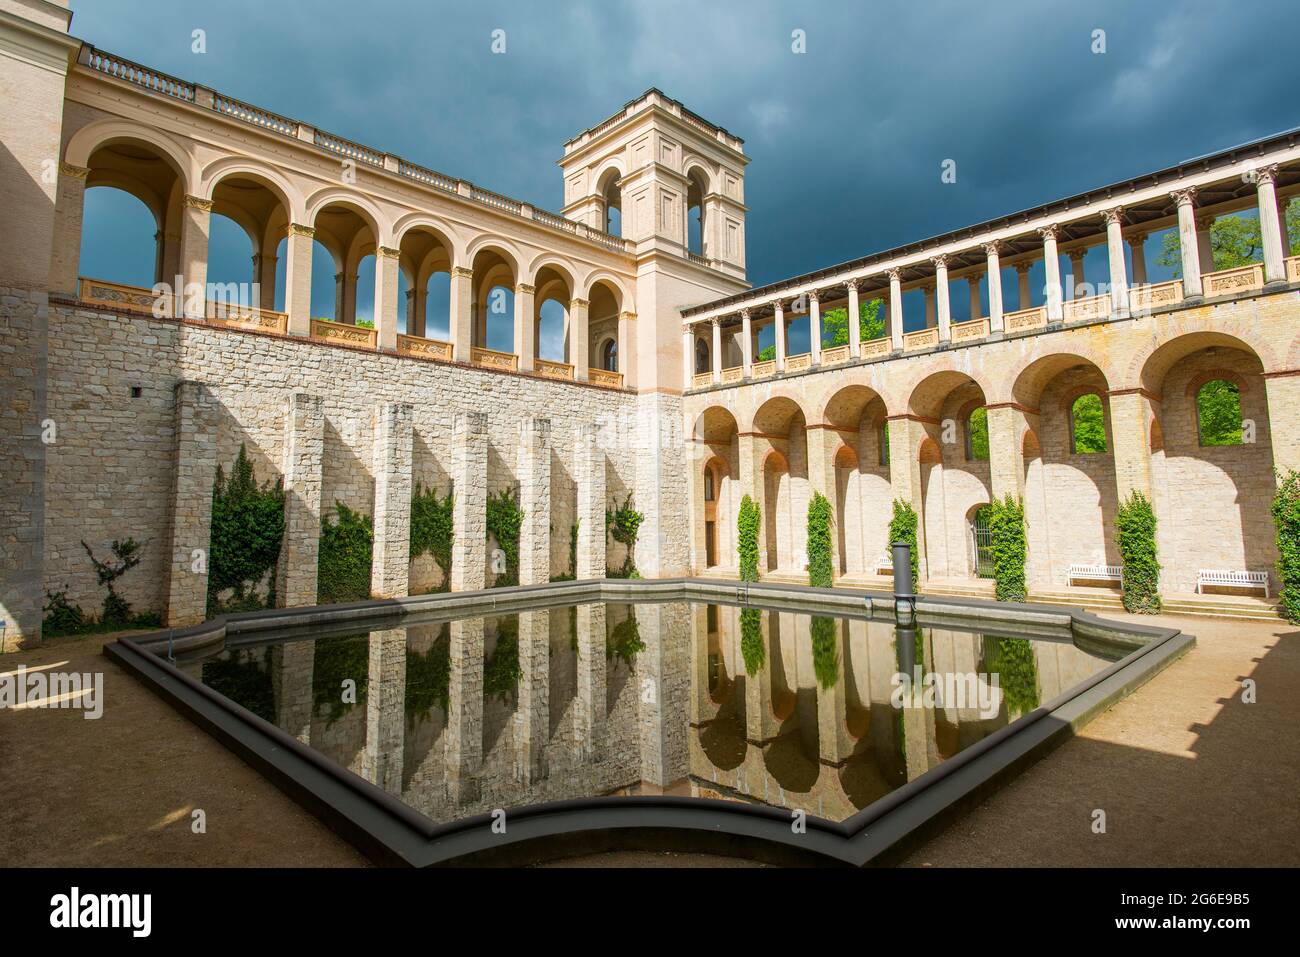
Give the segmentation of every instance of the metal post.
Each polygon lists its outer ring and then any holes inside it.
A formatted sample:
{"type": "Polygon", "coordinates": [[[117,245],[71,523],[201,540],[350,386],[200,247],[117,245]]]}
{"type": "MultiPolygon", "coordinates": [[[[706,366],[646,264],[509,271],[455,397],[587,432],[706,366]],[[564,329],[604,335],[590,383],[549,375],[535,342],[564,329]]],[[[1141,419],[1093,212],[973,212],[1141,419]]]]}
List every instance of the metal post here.
{"type": "Polygon", "coordinates": [[[893,542],[892,547],[893,577],[893,590],[896,620],[901,624],[912,624],[915,608],[915,593],[913,588],[911,564],[911,546],[904,542],[893,542]]]}

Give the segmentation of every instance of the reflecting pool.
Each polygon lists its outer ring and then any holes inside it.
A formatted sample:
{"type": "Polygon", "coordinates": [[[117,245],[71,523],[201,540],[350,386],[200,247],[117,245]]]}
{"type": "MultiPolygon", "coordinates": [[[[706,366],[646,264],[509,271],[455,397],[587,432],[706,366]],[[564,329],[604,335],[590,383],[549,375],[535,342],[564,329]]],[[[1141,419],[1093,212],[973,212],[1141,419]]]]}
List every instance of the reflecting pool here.
{"type": "Polygon", "coordinates": [[[669,603],[594,603],[422,624],[409,618],[349,634],[245,640],[181,668],[352,773],[360,775],[440,824],[484,812],[565,799],[634,794],[673,794],[799,809],[839,822],[1106,667],[1111,662],[1064,639],[1022,638],[942,628],[897,629],[893,624],[720,605],[669,603]]]}

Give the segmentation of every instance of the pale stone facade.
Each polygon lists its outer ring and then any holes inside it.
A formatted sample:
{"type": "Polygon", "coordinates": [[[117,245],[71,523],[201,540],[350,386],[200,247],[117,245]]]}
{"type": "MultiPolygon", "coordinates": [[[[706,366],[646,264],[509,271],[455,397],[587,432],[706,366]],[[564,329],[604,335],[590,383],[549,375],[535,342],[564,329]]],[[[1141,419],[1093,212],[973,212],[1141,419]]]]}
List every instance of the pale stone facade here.
{"type": "Polygon", "coordinates": [[[878,568],[893,500],[912,502],[921,516],[922,572],[931,581],[972,577],[972,520],[992,497],[1023,495],[1029,517],[1031,584],[1059,584],[1071,563],[1114,563],[1114,509],[1134,489],[1156,501],[1167,588],[1190,592],[1200,568],[1262,569],[1275,559],[1267,510],[1275,468],[1300,466],[1300,261],[1284,246],[1285,207],[1300,186],[1300,145],[1286,135],[1100,191],[752,291],[745,282],[744,143],[653,88],[563,147],[563,217],[111,55],[67,36],[67,6],[42,0],[0,0],[0,78],[9,104],[0,129],[16,165],[0,178],[8,234],[28,237],[0,256],[0,330],[7,481],[0,499],[0,612],[10,637],[38,637],[44,591],[62,590],[89,611],[101,602],[86,552],[130,536],[143,543],[141,566],[119,584],[132,606],[186,625],[204,615],[212,476],[245,446],[259,480],[284,482],[285,536],[275,572],[276,602],[290,607],[315,603],[321,523],[340,502],[373,520],[373,595],[484,587],[497,577],[485,516],[488,495],[517,489],[525,514],[519,569],[524,583],[601,575],[627,558],[606,528],[605,510],[630,494],[645,518],[633,559],[646,576],[736,568],[735,514],[745,493],[763,507],[760,567],[765,574],[804,574],[807,502],[820,491],[836,505],[836,574],[868,577],[878,568]],[[150,208],[158,224],[154,290],[78,276],[86,188],[127,188],[150,208]],[[230,215],[251,237],[256,299],[230,305],[205,282],[211,216],[230,215]],[[455,495],[450,582],[427,554],[410,561],[410,501],[417,486],[455,495]],[[1211,378],[1237,385],[1252,439],[1239,447],[1201,448],[1196,427],[1196,390],[1211,378]],[[1214,271],[1207,221],[1250,206],[1259,210],[1262,262],[1214,271]],[[829,309],[885,298],[883,338],[823,345],[818,332],[829,309]],[[1182,236],[1183,279],[1147,284],[1141,237],[1170,226],[1182,236]],[[1073,452],[1071,402],[1095,393],[1105,406],[1105,452],[1073,452]],[[317,243],[335,259],[334,319],[312,316],[310,263],[317,243]],[[543,303],[562,304],[566,350],[561,360],[538,353],[543,303]],[[357,325],[356,269],[365,256],[375,257],[375,329],[357,325]],[[447,340],[429,336],[427,281],[442,272],[449,281],[447,340]],[[1106,246],[1109,282],[1081,290],[1083,249],[1106,246]],[[987,410],[989,457],[972,456],[966,436],[972,411],[987,410]],[[813,334],[808,354],[790,355],[786,325],[804,311],[813,334]],[[504,312],[513,323],[513,351],[487,348],[488,322],[504,312]],[[925,328],[903,329],[902,295],[925,290],[925,328]],[[974,319],[954,323],[951,305],[965,283],[974,319]],[[1042,258],[1046,287],[1036,306],[1028,267],[1042,258]],[[771,325],[776,357],[760,361],[756,336],[771,325]],[[692,208],[702,216],[698,246],[686,225],[692,208]],[[1016,269],[1014,289],[1003,290],[1002,269],[1016,269]]]}

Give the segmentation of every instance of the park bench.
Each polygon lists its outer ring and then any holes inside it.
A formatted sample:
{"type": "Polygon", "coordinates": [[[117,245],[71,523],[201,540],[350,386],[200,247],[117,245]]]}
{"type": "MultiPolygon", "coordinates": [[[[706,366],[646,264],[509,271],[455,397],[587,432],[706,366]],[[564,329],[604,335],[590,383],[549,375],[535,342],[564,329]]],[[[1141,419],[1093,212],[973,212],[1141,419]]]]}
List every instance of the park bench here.
{"type": "Polygon", "coordinates": [[[1202,569],[1198,571],[1196,590],[1198,594],[1203,594],[1203,585],[1249,588],[1262,588],[1266,599],[1270,597],[1269,577],[1267,571],[1242,571],[1218,569],[1202,569]]]}
{"type": "Polygon", "coordinates": [[[1118,582],[1122,581],[1122,566],[1087,563],[1074,563],[1069,566],[1067,577],[1067,585],[1072,585],[1075,579],[1098,581],[1111,581],[1118,582]]]}

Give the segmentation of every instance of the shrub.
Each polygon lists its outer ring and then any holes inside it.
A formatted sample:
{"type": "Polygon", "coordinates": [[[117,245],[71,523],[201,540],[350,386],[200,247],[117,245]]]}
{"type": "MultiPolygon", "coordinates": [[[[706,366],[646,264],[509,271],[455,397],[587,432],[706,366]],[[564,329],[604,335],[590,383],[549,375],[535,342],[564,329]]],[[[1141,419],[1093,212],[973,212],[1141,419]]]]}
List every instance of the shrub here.
{"type": "Polygon", "coordinates": [[[1123,568],[1122,577],[1122,591],[1124,608],[1131,613],[1154,614],[1161,610],[1161,599],[1159,593],[1159,565],[1156,541],[1157,520],[1150,502],[1142,492],[1134,491],[1127,500],[1120,505],[1116,519],[1117,538],[1123,568]]]}
{"type": "Polygon", "coordinates": [[[1276,565],[1281,588],[1279,599],[1279,611],[1288,622],[1300,624],[1300,472],[1289,470],[1280,480],[1271,508],[1276,531],[1276,544],[1279,557],[1276,565]]]}
{"type": "Polygon", "coordinates": [[[370,598],[373,534],[371,518],[350,509],[344,503],[336,501],[334,520],[327,515],[322,520],[318,565],[318,602],[325,604],[366,600],[370,598]]]}
{"type": "Polygon", "coordinates": [[[517,586],[519,579],[519,541],[524,513],[518,504],[518,487],[503,490],[497,494],[487,496],[486,527],[488,536],[495,539],[505,558],[505,567],[503,572],[498,573],[492,587],[517,586]]]}
{"type": "Polygon", "coordinates": [[[453,493],[449,491],[445,498],[439,496],[435,490],[425,488],[418,482],[412,492],[410,523],[410,560],[429,552],[442,573],[443,579],[440,591],[449,590],[452,558],[453,493]]]}
{"type": "Polygon", "coordinates": [[[807,541],[809,584],[814,587],[831,587],[833,583],[833,569],[831,532],[832,512],[830,503],[822,493],[815,492],[809,505],[807,521],[807,541]]]}
{"type": "Polygon", "coordinates": [[[208,577],[207,609],[210,616],[227,611],[272,607],[275,603],[275,573],[283,538],[285,496],[282,479],[258,485],[243,443],[227,479],[221,466],[217,467],[213,485],[208,577]],[[256,596],[255,587],[270,572],[265,600],[256,596]],[[234,595],[223,605],[218,596],[228,588],[234,595]]]}
{"type": "Polygon", "coordinates": [[[889,528],[889,541],[886,546],[892,548],[893,543],[905,543],[910,545],[912,585],[914,592],[919,585],[918,524],[918,516],[911,504],[896,498],[893,503],[893,515],[889,528]]]}
{"type": "Polygon", "coordinates": [[[626,546],[626,554],[620,575],[615,577],[639,578],[635,566],[635,547],[640,527],[644,520],[644,514],[632,508],[632,494],[630,491],[620,507],[615,500],[613,512],[607,510],[606,517],[607,529],[614,540],[626,546]]]}
{"type": "Polygon", "coordinates": [[[138,551],[143,546],[129,537],[125,541],[113,540],[111,550],[117,562],[110,563],[97,559],[87,543],[81,542],[93,566],[99,584],[108,590],[98,624],[108,629],[128,627],[136,622],[131,613],[131,606],[115,590],[114,583],[127,572],[138,565],[141,559],[138,551]]]}
{"type": "Polygon", "coordinates": [[[80,606],[72,604],[67,597],[67,586],[63,590],[53,591],[46,591],[46,603],[43,608],[44,615],[42,625],[42,634],[48,637],[80,633],[89,630],[94,624],[93,617],[87,616],[80,606]]]}
{"type": "Polygon", "coordinates": [[[761,521],[761,509],[747,493],[742,499],[739,509],[737,521],[737,546],[740,577],[742,581],[759,581],[758,563],[759,559],[758,534],[761,521]]]}
{"type": "Polygon", "coordinates": [[[1024,602],[1028,597],[1025,576],[1025,565],[1027,552],[1024,508],[1022,500],[1008,494],[1003,501],[994,500],[991,506],[990,527],[996,598],[1000,601],[1024,602]]]}

